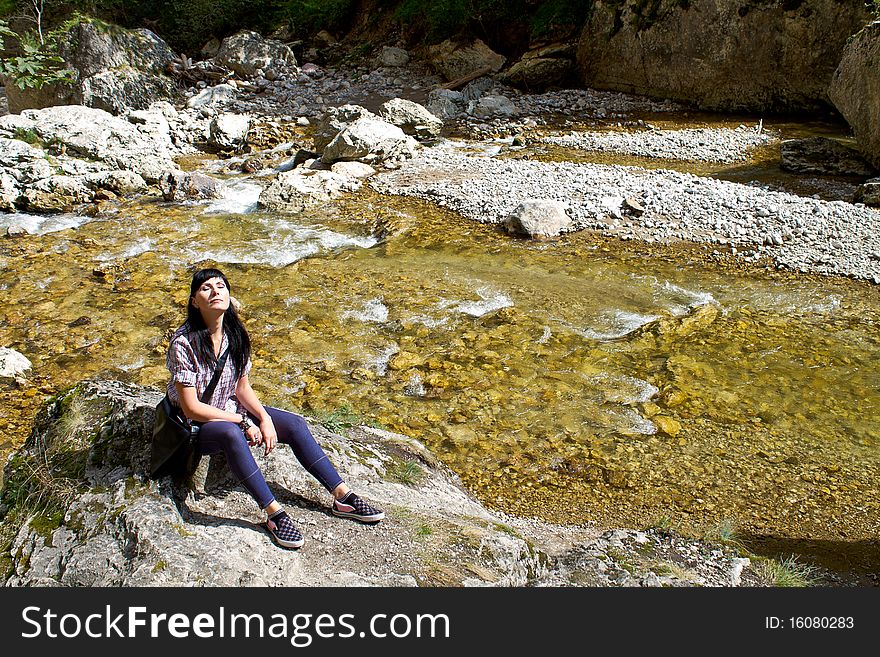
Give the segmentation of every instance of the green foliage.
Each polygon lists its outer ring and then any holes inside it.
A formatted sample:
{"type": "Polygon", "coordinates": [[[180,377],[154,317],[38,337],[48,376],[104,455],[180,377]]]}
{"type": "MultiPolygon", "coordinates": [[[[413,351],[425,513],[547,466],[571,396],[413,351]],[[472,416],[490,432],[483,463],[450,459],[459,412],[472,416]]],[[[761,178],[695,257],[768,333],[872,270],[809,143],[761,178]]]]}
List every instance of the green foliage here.
{"type": "Polygon", "coordinates": [[[4,17],[8,17],[14,13],[18,8],[18,0],[0,0],[0,16],[4,17]]]}
{"type": "Polygon", "coordinates": [[[875,18],[880,19],[880,0],[867,0],[866,4],[869,10],[875,18]]]}
{"type": "Polygon", "coordinates": [[[33,146],[42,145],[42,141],[38,134],[32,129],[17,127],[13,133],[13,138],[27,143],[33,146]]]}
{"type": "Polygon", "coordinates": [[[562,26],[580,26],[585,22],[592,7],[592,1],[576,0],[552,0],[541,3],[531,21],[531,32],[534,37],[552,36],[562,26]]]}
{"type": "Polygon", "coordinates": [[[285,0],[278,15],[288,22],[294,33],[303,38],[311,36],[322,29],[336,33],[349,27],[353,18],[356,5],[355,0],[285,0]]]}
{"type": "Polygon", "coordinates": [[[59,32],[50,32],[45,38],[43,43],[39,43],[32,34],[18,34],[9,29],[5,21],[0,21],[0,49],[6,47],[5,39],[14,39],[18,41],[18,54],[0,60],[0,73],[22,90],[28,88],[42,88],[45,84],[66,83],[72,82],[75,74],[72,70],[64,68],[64,61],[58,54],[59,32]]]}
{"type": "Polygon", "coordinates": [[[524,0],[403,0],[395,12],[396,17],[401,24],[421,28],[429,41],[436,42],[452,37],[473,27],[484,27],[494,23],[506,21],[525,15],[526,7],[524,0]]]}
{"type": "Polygon", "coordinates": [[[243,29],[258,29],[267,27],[267,19],[272,13],[269,0],[169,0],[165,2],[159,2],[156,13],[158,20],[157,31],[174,50],[186,53],[196,53],[214,36],[222,37],[243,29]]]}

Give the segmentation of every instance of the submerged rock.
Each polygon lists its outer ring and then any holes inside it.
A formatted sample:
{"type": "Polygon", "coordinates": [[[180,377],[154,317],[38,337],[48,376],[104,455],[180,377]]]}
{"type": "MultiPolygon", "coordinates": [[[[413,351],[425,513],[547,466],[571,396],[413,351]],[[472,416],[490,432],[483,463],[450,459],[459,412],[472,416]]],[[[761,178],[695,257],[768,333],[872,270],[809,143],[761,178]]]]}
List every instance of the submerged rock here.
{"type": "Polygon", "coordinates": [[[0,380],[12,380],[19,377],[31,368],[32,364],[30,360],[15,350],[5,347],[0,347],[0,380]]]}

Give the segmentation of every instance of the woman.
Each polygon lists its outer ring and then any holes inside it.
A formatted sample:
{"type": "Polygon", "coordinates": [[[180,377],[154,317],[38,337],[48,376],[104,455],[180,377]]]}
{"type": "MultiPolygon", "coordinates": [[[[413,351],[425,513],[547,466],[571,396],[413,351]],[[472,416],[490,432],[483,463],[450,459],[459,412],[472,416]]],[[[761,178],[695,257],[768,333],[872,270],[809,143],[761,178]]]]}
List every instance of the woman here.
{"type": "Polygon", "coordinates": [[[363,501],[346,485],[310,432],[303,418],[294,414],[262,405],[250,384],[250,338],[231,303],[228,279],[218,269],[202,269],[193,276],[187,311],[187,320],[172,337],[167,356],[167,365],[172,377],[167,390],[170,402],[180,408],[191,423],[198,426],[198,451],[202,456],[224,452],[231,470],[268,516],[266,527],[279,545],[289,548],[300,548],[304,541],[302,535],[272,494],[249,449],[249,445],[262,445],[266,456],[281,442],[289,445],[300,462],[334,497],[332,511],[335,515],[373,524],[384,518],[384,513],[363,501]],[[203,403],[200,398],[228,349],[225,361],[212,397],[203,403]]]}

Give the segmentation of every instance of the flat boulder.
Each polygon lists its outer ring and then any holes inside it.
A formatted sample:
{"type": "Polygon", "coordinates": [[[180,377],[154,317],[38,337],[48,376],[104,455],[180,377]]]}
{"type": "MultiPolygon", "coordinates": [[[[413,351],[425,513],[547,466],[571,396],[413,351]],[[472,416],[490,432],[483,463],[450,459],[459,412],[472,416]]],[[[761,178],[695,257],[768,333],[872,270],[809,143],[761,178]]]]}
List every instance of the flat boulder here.
{"type": "Polygon", "coordinates": [[[5,462],[2,497],[9,502],[3,522],[10,532],[5,585],[14,587],[155,586],[395,586],[640,586],[746,586],[758,583],[746,560],[730,547],[683,539],[673,533],[616,529],[603,532],[591,527],[563,527],[491,513],[465,489],[460,479],[421,443],[407,436],[365,426],[351,427],[343,437],[310,420],[309,428],[346,481],[361,495],[386,511],[387,520],[370,528],[329,514],[332,497],[298,462],[290,449],[282,444],[267,457],[253,449],[270,489],[297,499],[286,507],[295,524],[306,529],[306,546],[295,554],[277,547],[262,526],[265,516],[229,470],[222,455],[203,459],[193,478],[149,480],[150,444],[155,408],[163,392],[111,380],[89,380],[59,394],[38,410],[27,443],[5,462]],[[41,486],[40,474],[64,477],[65,489],[41,486]],[[61,511],[50,514],[32,503],[37,499],[61,511]],[[409,477],[405,483],[395,474],[405,462],[409,477]]]}

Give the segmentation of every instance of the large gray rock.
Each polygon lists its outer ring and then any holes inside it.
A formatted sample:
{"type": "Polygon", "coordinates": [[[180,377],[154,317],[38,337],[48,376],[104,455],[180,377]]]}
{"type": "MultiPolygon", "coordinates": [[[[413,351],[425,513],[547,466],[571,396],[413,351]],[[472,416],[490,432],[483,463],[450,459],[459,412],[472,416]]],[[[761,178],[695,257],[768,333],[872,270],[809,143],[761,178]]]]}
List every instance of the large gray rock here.
{"type": "Polygon", "coordinates": [[[121,114],[133,109],[144,109],[157,100],[174,96],[176,92],[173,81],[163,74],[167,65],[178,57],[162,39],[147,29],[127,30],[120,27],[85,20],[71,25],[68,33],[60,38],[59,54],[64,60],[64,66],[75,71],[74,83],[46,85],[39,89],[19,89],[14,85],[6,85],[10,112],[18,113],[25,109],[50,107],[56,105],[81,104],[106,110],[115,114],[121,114]]]}
{"type": "Polygon", "coordinates": [[[848,38],[865,24],[868,16],[863,1],[799,0],[788,2],[729,2],[725,0],[661,0],[649,4],[638,0],[597,0],[580,38],[577,61],[580,77],[586,86],[695,103],[705,109],[762,111],[807,109],[828,105],[827,90],[848,38]]]}
{"type": "Polygon", "coordinates": [[[530,51],[523,55],[521,59],[512,65],[509,69],[498,76],[500,82],[532,92],[542,92],[553,86],[563,82],[573,73],[576,48],[572,45],[559,44],[552,46],[547,46],[530,51]]]}
{"type": "Polygon", "coordinates": [[[384,121],[370,118],[361,118],[346,126],[325,148],[321,157],[322,162],[328,165],[341,160],[358,160],[372,165],[381,163],[387,167],[393,166],[404,159],[411,158],[418,147],[418,142],[404,133],[400,128],[384,121]]]}
{"type": "Polygon", "coordinates": [[[5,170],[18,184],[27,184],[52,175],[55,171],[46,158],[43,150],[18,139],[9,139],[0,137],[0,169],[5,170]]]}
{"type": "Polygon", "coordinates": [[[102,71],[82,81],[80,104],[90,107],[104,110],[115,115],[121,115],[133,110],[145,109],[158,100],[174,97],[176,90],[173,82],[168,78],[130,68],[102,71]]]}
{"type": "Polygon", "coordinates": [[[271,210],[296,213],[332,200],[346,192],[355,191],[361,186],[356,179],[332,171],[304,169],[301,168],[280,173],[270,186],[261,192],[259,199],[259,206],[271,210]]]}
{"type": "Polygon", "coordinates": [[[405,50],[397,47],[383,46],[377,59],[377,63],[382,66],[391,67],[401,67],[405,66],[409,63],[410,59],[409,53],[405,50]]]}
{"type": "Polygon", "coordinates": [[[167,170],[177,169],[172,156],[188,151],[181,139],[182,123],[176,120],[173,130],[167,118],[177,115],[170,105],[159,103],[149,109],[134,112],[125,120],[98,109],[81,106],[61,106],[25,111],[20,114],[0,117],[0,211],[56,212],[72,210],[76,205],[93,200],[97,191],[103,189],[118,194],[143,191],[149,182],[157,182],[167,170]]]}
{"type": "Polygon", "coordinates": [[[379,111],[379,116],[386,121],[402,129],[405,134],[414,136],[421,139],[435,138],[439,136],[444,122],[423,106],[415,102],[400,98],[394,98],[382,104],[379,111]]]}
{"type": "Polygon", "coordinates": [[[433,114],[442,120],[445,119],[453,118],[464,112],[466,103],[462,93],[458,91],[445,89],[436,89],[429,92],[426,102],[426,108],[433,114]]]}
{"type": "Polygon", "coordinates": [[[456,80],[476,73],[480,70],[483,74],[499,71],[506,61],[505,57],[493,51],[481,39],[477,39],[468,45],[461,45],[449,40],[428,48],[429,62],[438,73],[450,81],[456,80]]]}
{"type": "Polygon", "coordinates": [[[347,104],[342,106],[329,108],[322,118],[315,130],[313,141],[315,151],[320,152],[343,130],[350,124],[361,118],[379,119],[376,115],[360,105],[347,104]]]}
{"type": "Polygon", "coordinates": [[[880,93],[880,20],[866,27],[847,44],[842,58],[829,87],[828,93],[834,105],[852,127],[854,135],[863,154],[876,167],[880,168],[880,93]]]}
{"type": "Polygon", "coordinates": [[[240,150],[244,148],[251,128],[252,122],[248,115],[229,113],[222,113],[212,119],[209,126],[209,145],[222,150],[240,150]]]}
{"type": "Polygon", "coordinates": [[[173,170],[165,173],[160,181],[160,188],[165,201],[179,201],[191,199],[210,199],[223,197],[227,188],[222,181],[205,174],[197,172],[185,172],[178,170],[173,170]]]}
{"type": "Polygon", "coordinates": [[[55,175],[37,181],[23,188],[18,203],[26,210],[30,212],[48,213],[57,212],[68,212],[72,210],[78,205],[90,201],[94,196],[93,192],[89,189],[84,180],[78,177],[62,175],[55,175]]]}
{"type": "MultiPolygon", "coordinates": [[[[13,212],[16,208],[16,204],[19,200],[20,196],[20,188],[17,182],[12,176],[5,172],[0,172],[0,211],[7,212],[13,212]]],[[[0,150],[4,146],[0,144],[0,150]]]]}
{"type": "Polygon", "coordinates": [[[157,142],[141,133],[134,124],[102,110],[81,106],[60,106],[34,110],[24,110],[17,119],[0,116],[0,134],[7,134],[11,126],[18,127],[24,125],[45,143],[51,143],[60,148],[68,155],[100,161],[112,169],[122,169],[135,172],[149,182],[157,182],[165,171],[177,168],[172,159],[173,144],[157,142]]]}
{"type": "Polygon", "coordinates": [[[11,567],[7,586],[527,586],[733,586],[758,584],[746,561],[730,548],[685,540],[668,533],[565,527],[493,515],[464,490],[459,479],[418,442],[402,435],[356,426],[343,437],[312,423],[310,428],[346,481],[359,493],[385,509],[387,517],[380,525],[365,526],[331,516],[329,494],[305,471],[286,446],[279,446],[267,458],[253,450],[269,485],[304,532],[307,544],[295,554],[277,547],[259,524],[266,518],[229,473],[221,456],[211,458],[191,488],[166,478],[156,482],[146,478],[154,411],[162,392],[112,381],[87,381],[53,399],[38,412],[28,442],[8,460],[4,472],[4,499],[37,501],[52,505],[46,512],[20,501],[9,508],[3,522],[16,534],[4,555],[11,567]],[[48,479],[56,484],[47,488],[40,483],[48,479]]]}
{"type": "Polygon", "coordinates": [[[206,88],[197,94],[188,99],[187,103],[187,107],[193,109],[207,109],[225,105],[233,101],[237,96],[237,91],[235,87],[225,83],[206,88]]]}
{"type": "Polygon", "coordinates": [[[534,239],[544,240],[555,239],[563,232],[572,228],[572,220],[567,213],[565,204],[557,201],[541,199],[527,200],[517,206],[504,221],[505,228],[512,233],[529,236],[534,239]]]}
{"type": "Polygon", "coordinates": [[[256,32],[248,31],[242,31],[223,40],[215,59],[216,63],[230,69],[243,78],[253,78],[259,70],[271,69],[277,72],[287,72],[290,76],[295,78],[299,71],[294,53],[287,45],[279,41],[271,39],[265,39],[256,32]]]}

